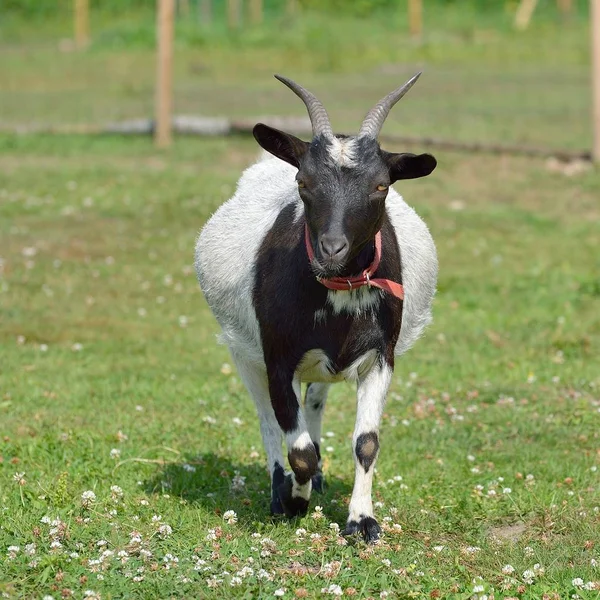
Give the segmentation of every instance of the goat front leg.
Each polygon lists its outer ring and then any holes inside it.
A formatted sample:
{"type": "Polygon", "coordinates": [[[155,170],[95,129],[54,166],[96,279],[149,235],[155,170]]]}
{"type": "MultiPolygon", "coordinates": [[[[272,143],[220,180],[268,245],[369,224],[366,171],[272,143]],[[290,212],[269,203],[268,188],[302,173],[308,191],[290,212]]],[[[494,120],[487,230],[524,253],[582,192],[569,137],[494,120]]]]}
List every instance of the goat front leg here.
{"type": "Polygon", "coordinates": [[[357,392],[357,415],[353,439],[353,450],[355,462],[355,481],[349,508],[349,517],[343,535],[351,535],[359,532],[367,543],[378,541],[381,531],[379,525],[374,517],[372,501],[372,486],[373,474],[379,450],[379,427],[393,368],[381,357],[364,376],[359,377],[357,392]]]}
{"type": "Polygon", "coordinates": [[[284,434],[288,451],[288,459],[292,472],[286,475],[284,481],[278,487],[277,492],[285,515],[289,517],[302,516],[307,513],[312,486],[312,478],[318,471],[318,459],[316,450],[310,436],[304,416],[300,406],[300,380],[294,377],[294,372],[281,369],[268,369],[270,397],[275,416],[284,434]]]}

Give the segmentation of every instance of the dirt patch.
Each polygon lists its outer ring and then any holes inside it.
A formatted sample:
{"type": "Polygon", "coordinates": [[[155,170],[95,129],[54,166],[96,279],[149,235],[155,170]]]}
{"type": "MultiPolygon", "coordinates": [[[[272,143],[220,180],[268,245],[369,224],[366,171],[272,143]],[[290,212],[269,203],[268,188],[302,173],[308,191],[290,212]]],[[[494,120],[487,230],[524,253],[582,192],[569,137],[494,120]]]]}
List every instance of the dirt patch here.
{"type": "Polygon", "coordinates": [[[518,542],[525,533],[527,528],[525,524],[519,521],[518,523],[491,528],[488,535],[493,539],[501,542],[514,543],[518,542]]]}

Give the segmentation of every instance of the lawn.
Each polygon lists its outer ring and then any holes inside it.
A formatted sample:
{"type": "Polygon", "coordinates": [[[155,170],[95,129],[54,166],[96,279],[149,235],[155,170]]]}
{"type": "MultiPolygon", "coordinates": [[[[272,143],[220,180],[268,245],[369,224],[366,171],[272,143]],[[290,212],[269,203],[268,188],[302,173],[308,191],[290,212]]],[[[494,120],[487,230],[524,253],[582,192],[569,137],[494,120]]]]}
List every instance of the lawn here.
{"type": "MultiPolygon", "coordinates": [[[[274,520],[268,514],[269,484],[255,411],[224,347],[216,344],[217,327],[199,290],[192,267],[195,236],[208,217],[231,194],[240,171],[257,157],[258,147],[249,139],[178,139],[171,150],[157,152],[147,138],[0,135],[0,591],[6,598],[283,598],[337,596],[415,598],[598,598],[600,583],[600,177],[591,167],[569,175],[560,164],[535,159],[435,152],[440,165],[431,177],[396,186],[431,227],[440,256],[440,281],[428,334],[398,362],[382,425],[381,448],[374,485],[375,512],[387,532],[376,547],[339,537],[352,487],[353,388],[342,383],[333,388],[324,421],[325,493],[313,495],[308,516],[294,521],[274,520]]],[[[583,65],[566,75],[579,93],[552,86],[571,59],[545,70],[534,61],[525,65],[436,63],[390,119],[390,129],[457,132],[466,139],[503,140],[503,136],[577,148],[589,145],[583,65]],[[448,90],[457,116],[442,100],[448,90]],[[517,76],[519,93],[509,86],[517,76]]],[[[327,101],[335,122],[353,129],[372,101],[419,65],[403,64],[397,72],[317,73],[307,79],[327,101]],[[348,104],[339,102],[350,89],[361,90],[348,104]]],[[[16,90],[28,78],[47,77],[43,49],[28,64],[18,48],[0,68],[1,81],[22,82],[4,97],[12,122],[31,113],[18,97],[39,105],[41,118],[66,120],[69,110],[16,90]]],[[[222,75],[209,99],[215,109],[227,105],[236,86],[263,107],[281,100],[290,114],[302,114],[298,101],[258,68],[242,77],[222,75]]],[[[86,97],[102,102],[98,73],[75,81],[86,97]]],[[[89,58],[110,65],[118,53],[102,49],[89,58]]],[[[62,66],[82,60],[69,54],[62,66]]]]}

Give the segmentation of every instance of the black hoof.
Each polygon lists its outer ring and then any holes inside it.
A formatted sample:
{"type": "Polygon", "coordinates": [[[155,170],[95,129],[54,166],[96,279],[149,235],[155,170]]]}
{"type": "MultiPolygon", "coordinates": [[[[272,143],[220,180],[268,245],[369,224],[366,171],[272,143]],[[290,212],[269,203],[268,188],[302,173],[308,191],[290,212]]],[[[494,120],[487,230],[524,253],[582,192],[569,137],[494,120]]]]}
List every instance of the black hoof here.
{"type": "Polygon", "coordinates": [[[360,533],[363,539],[367,543],[374,543],[380,539],[381,529],[376,520],[372,517],[363,517],[358,521],[351,520],[347,523],[346,527],[342,532],[342,536],[349,536],[360,533]]]}
{"type": "Polygon", "coordinates": [[[284,481],[277,489],[277,494],[282,507],[283,513],[289,518],[305,516],[308,510],[309,501],[299,497],[293,497],[292,492],[293,484],[291,475],[287,475],[284,481]]]}
{"type": "Polygon", "coordinates": [[[325,485],[323,474],[319,471],[317,474],[312,477],[312,489],[317,492],[319,493],[323,493],[325,485]]]}

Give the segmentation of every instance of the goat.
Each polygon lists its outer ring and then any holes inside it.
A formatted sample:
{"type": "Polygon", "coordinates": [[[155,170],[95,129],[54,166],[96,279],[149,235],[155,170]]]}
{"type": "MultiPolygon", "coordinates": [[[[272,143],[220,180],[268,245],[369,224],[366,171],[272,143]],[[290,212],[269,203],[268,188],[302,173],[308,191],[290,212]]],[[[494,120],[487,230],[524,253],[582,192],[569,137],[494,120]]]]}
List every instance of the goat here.
{"type": "Polygon", "coordinates": [[[420,73],[380,101],[367,114],[357,136],[334,135],[326,110],[314,95],[288,78],[275,76],[305,102],[314,134],[310,143],[259,122],[252,131],[257,142],[267,153],[243,173],[234,196],[220,207],[203,228],[196,243],[195,264],[200,285],[208,303],[222,329],[221,339],[229,348],[239,375],[256,404],[271,480],[271,514],[292,517],[306,514],[312,489],[322,492],[321,421],[330,384],[344,379],[357,383],[357,417],[352,441],[355,461],[355,480],[344,535],[360,533],[366,542],[375,542],[382,532],[374,516],[371,494],[374,467],[379,451],[379,427],[396,355],[404,353],[417,339],[431,320],[431,306],[437,279],[437,254],[428,228],[390,185],[399,180],[428,176],[436,166],[436,159],[429,154],[387,153],[376,140],[389,111],[417,80],[420,73]],[[285,436],[291,472],[285,473],[281,437],[285,436]],[[307,382],[304,410],[300,406],[302,382],[307,382]]]}

